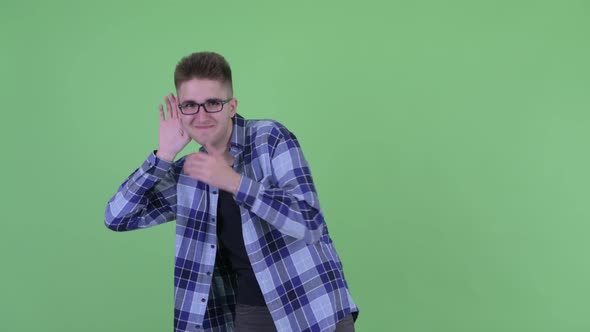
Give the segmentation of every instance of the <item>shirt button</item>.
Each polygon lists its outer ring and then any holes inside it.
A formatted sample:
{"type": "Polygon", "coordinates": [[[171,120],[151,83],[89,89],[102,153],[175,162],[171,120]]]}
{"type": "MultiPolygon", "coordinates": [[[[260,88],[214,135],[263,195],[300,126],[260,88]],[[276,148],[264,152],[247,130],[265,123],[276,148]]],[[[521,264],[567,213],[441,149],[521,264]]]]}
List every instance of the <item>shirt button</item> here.
{"type": "Polygon", "coordinates": [[[212,221],[215,221],[217,219],[214,217],[212,217],[212,221]]]}
{"type": "Polygon", "coordinates": [[[215,190],[211,192],[214,194],[217,194],[217,191],[215,190]]]}
{"type": "Polygon", "coordinates": [[[215,248],[215,245],[211,245],[211,248],[215,248]]]}
{"type": "Polygon", "coordinates": [[[197,328],[201,328],[201,325],[200,324],[196,324],[195,327],[197,328]]]}
{"type": "Polygon", "coordinates": [[[201,299],[202,302],[206,302],[206,299],[204,298],[201,299]]]}
{"type": "Polygon", "coordinates": [[[207,274],[209,277],[211,274],[211,272],[208,271],[207,274]]]}

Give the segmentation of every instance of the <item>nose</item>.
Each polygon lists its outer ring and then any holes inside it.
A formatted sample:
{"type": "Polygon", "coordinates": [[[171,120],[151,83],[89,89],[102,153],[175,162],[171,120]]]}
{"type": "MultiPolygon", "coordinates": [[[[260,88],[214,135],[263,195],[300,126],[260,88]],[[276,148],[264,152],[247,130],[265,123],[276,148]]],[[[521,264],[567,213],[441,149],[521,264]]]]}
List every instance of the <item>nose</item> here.
{"type": "Polygon", "coordinates": [[[208,114],[209,113],[205,112],[204,108],[202,105],[198,113],[194,115],[199,119],[203,119],[207,118],[208,114]]]}
{"type": "Polygon", "coordinates": [[[196,122],[197,124],[201,124],[209,121],[210,118],[209,113],[205,112],[203,107],[201,106],[199,111],[198,112],[198,113],[190,115],[194,118],[192,120],[196,122]]]}

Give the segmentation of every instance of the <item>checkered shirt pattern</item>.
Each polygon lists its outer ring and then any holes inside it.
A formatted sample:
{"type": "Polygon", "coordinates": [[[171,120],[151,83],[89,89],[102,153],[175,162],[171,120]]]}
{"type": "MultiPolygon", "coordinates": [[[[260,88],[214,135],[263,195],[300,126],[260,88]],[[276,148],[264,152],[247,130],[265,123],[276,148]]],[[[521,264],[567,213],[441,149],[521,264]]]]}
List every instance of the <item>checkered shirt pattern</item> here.
{"type": "MultiPolygon", "coordinates": [[[[352,298],[344,276],[342,264],[328,232],[309,167],[295,135],[279,122],[271,120],[246,120],[237,113],[233,119],[233,129],[230,144],[230,153],[236,159],[232,169],[242,175],[238,191],[234,197],[240,209],[245,247],[265,300],[279,332],[305,331],[314,332],[333,331],[337,322],[348,314],[358,315],[358,308],[352,298]]],[[[174,287],[174,331],[233,331],[233,320],[235,312],[237,280],[230,267],[229,258],[222,255],[217,243],[216,218],[219,189],[190,177],[182,172],[185,156],[172,163],[157,157],[153,151],[140,167],[127,177],[107,204],[104,223],[110,230],[122,232],[146,228],[176,220],[174,287]]]]}

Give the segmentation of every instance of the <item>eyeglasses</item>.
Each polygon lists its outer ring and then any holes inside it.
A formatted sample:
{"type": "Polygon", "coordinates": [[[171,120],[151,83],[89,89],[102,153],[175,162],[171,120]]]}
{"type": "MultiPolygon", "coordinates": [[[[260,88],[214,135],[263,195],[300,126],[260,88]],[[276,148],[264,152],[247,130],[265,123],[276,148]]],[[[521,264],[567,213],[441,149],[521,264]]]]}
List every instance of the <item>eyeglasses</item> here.
{"type": "Polygon", "coordinates": [[[215,113],[219,112],[223,110],[223,106],[234,98],[230,98],[225,100],[215,99],[209,99],[202,103],[198,103],[191,101],[180,104],[177,106],[182,114],[187,115],[197,114],[202,106],[206,113],[215,113]]]}

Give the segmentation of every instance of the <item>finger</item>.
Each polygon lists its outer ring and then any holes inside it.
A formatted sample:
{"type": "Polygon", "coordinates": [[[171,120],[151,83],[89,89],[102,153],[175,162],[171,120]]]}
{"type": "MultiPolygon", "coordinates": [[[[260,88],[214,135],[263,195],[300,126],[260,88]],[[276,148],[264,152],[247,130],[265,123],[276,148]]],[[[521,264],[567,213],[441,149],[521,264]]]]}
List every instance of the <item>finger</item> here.
{"type": "Polygon", "coordinates": [[[165,98],[167,109],[168,118],[174,118],[173,114],[172,113],[172,108],[170,103],[169,96],[166,96],[165,98]]]}
{"type": "Polygon", "coordinates": [[[216,150],[214,149],[216,148],[212,148],[210,144],[205,144],[204,147],[207,152],[200,152],[203,156],[203,158],[213,158],[217,156],[217,152],[211,152],[216,150]]]}
{"type": "Polygon", "coordinates": [[[183,166],[183,171],[187,174],[192,177],[196,177],[197,176],[201,173],[200,171],[200,167],[197,166],[192,163],[187,163],[186,161],[185,164],[183,166]]]}
{"type": "Polygon", "coordinates": [[[170,96],[172,104],[174,117],[177,118],[179,118],[179,115],[178,102],[176,98],[172,92],[170,95],[170,96]]]}
{"type": "Polygon", "coordinates": [[[202,161],[200,161],[194,158],[188,160],[186,160],[185,164],[190,168],[197,168],[201,167],[202,163],[202,161]]]}
{"type": "Polygon", "coordinates": [[[194,157],[190,159],[186,159],[185,162],[186,167],[194,171],[197,170],[201,169],[205,167],[206,167],[206,163],[202,160],[198,159],[197,155],[196,157],[195,155],[194,157]]]}
{"type": "Polygon", "coordinates": [[[163,105],[161,104],[159,104],[159,109],[160,121],[164,121],[165,119],[163,108],[163,105]]]}
{"type": "Polygon", "coordinates": [[[196,152],[195,155],[195,160],[202,162],[206,161],[209,156],[208,154],[201,152],[196,152]]]}
{"type": "Polygon", "coordinates": [[[171,94],[170,92],[169,97],[171,109],[171,113],[173,117],[174,118],[178,118],[177,104],[174,96],[172,92],[171,94]]]}
{"type": "Polygon", "coordinates": [[[185,159],[185,165],[189,164],[193,164],[195,162],[196,154],[194,153],[190,153],[192,154],[188,154],[185,159]]]}

